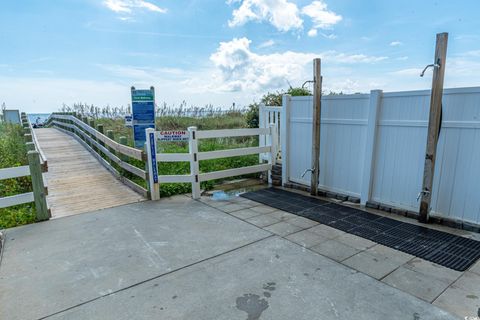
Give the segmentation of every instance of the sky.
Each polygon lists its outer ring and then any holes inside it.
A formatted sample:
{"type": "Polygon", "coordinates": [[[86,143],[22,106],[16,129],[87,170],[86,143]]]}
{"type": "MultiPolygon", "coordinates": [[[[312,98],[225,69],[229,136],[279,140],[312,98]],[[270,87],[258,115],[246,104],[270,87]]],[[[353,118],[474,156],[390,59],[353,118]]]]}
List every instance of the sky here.
{"type": "Polygon", "coordinates": [[[431,69],[423,79],[418,76],[423,67],[433,62],[436,32],[449,32],[449,39],[445,87],[471,87],[480,85],[480,0],[404,0],[400,1],[364,0],[142,0],[1,0],[0,11],[0,105],[3,101],[8,108],[18,108],[29,113],[58,111],[61,106],[80,102],[101,106],[127,106],[130,102],[130,87],[143,88],[155,87],[157,105],[164,102],[171,106],[177,106],[185,100],[188,105],[199,106],[211,104],[217,107],[244,106],[260,100],[263,94],[300,86],[312,77],[312,59],[322,58],[323,91],[327,92],[362,93],[372,90],[397,91],[431,88],[431,69]]]}

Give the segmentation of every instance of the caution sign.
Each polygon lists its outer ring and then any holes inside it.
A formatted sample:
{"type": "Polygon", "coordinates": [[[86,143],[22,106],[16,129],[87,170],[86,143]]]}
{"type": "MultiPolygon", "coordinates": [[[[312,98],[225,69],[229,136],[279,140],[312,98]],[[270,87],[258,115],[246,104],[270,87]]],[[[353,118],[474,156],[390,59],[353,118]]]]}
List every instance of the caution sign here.
{"type": "Polygon", "coordinates": [[[169,142],[188,141],[189,139],[189,133],[188,131],[180,130],[181,131],[175,130],[171,130],[173,131],[159,131],[157,136],[158,140],[163,141],[169,142]]]}

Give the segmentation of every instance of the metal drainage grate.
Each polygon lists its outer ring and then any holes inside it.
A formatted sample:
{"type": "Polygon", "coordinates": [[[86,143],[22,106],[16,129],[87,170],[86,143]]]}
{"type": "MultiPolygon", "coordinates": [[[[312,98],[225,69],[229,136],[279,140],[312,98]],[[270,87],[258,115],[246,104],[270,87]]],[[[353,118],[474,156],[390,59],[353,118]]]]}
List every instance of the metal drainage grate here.
{"type": "Polygon", "coordinates": [[[380,216],[356,209],[275,188],[270,188],[243,194],[242,197],[285,211],[298,215],[375,242],[458,271],[465,271],[480,258],[480,241],[458,236],[452,234],[415,225],[380,216]]]}

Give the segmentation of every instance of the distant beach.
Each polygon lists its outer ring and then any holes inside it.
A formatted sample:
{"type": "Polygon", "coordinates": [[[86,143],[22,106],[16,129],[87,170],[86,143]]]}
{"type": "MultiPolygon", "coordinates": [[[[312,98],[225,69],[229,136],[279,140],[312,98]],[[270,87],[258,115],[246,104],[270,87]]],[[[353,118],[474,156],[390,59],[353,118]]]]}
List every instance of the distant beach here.
{"type": "Polygon", "coordinates": [[[37,122],[37,119],[39,123],[42,123],[47,120],[50,115],[49,113],[31,113],[33,114],[28,114],[29,119],[32,124],[37,122]]]}

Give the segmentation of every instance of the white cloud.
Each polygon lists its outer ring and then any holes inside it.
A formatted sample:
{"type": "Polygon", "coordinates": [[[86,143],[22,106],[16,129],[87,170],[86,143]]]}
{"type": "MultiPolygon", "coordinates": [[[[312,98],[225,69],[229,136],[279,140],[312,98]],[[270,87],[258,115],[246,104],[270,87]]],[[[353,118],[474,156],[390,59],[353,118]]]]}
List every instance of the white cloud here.
{"type": "MultiPolygon", "coordinates": [[[[286,0],[243,0],[238,8],[232,12],[233,18],[229,22],[230,27],[240,26],[250,21],[268,21],[276,28],[281,31],[288,31],[302,28],[303,21],[300,17],[298,7],[293,3],[286,0]]],[[[228,4],[239,2],[234,0],[228,0],[228,4]]]]}
{"type": "Polygon", "coordinates": [[[145,9],[149,11],[160,13],[165,13],[168,11],[164,8],[162,8],[150,2],[142,0],[104,0],[103,3],[106,7],[113,11],[117,13],[126,14],[131,14],[134,9],[145,9]]]}
{"type": "Polygon", "coordinates": [[[259,48],[264,48],[273,46],[275,43],[275,41],[271,39],[268,40],[262,43],[257,47],[259,48]]]}
{"type": "Polygon", "coordinates": [[[210,59],[218,70],[218,73],[213,73],[213,82],[212,87],[220,90],[233,92],[238,91],[249,91],[258,92],[285,88],[288,82],[299,81],[310,78],[311,74],[310,66],[314,58],[319,57],[328,65],[343,64],[374,63],[387,59],[387,57],[381,57],[369,56],[361,54],[351,54],[339,53],[335,51],[328,51],[321,53],[285,51],[286,52],[261,55],[254,52],[250,49],[251,40],[245,38],[235,39],[228,42],[221,42],[216,52],[211,55],[210,59]]]}
{"type": "Polygon", "coordinates": [[[335,13],[335,12],[327,10],[327,4],[322,1],[324,0],[317,0],[302,8],[302,14],[309,16],[312,20],[315,29],[328,29],[338,23],[342,20],[342,16],[335,13]]]}
{"type": "Polygon", "coordinates": [[[394,41],[390,43],[390,46],[396,47],[394,46],[399,46],[403,45],[403,43],[399,41],[394,41]]]}
{"type": "Polygon", "coordinates": [[[409,59],[409,57],[407,56],[401,56],[403,57],[399,57],[395,60],[404,61],[405,61],[409,59]]]}
{"type": "Polygon", "coordinates": [[[318,29],[313,28],[309,30],[307,34],[308,34],[309,37],[316,37],[318,33],[317,30],[318,29]]]}

